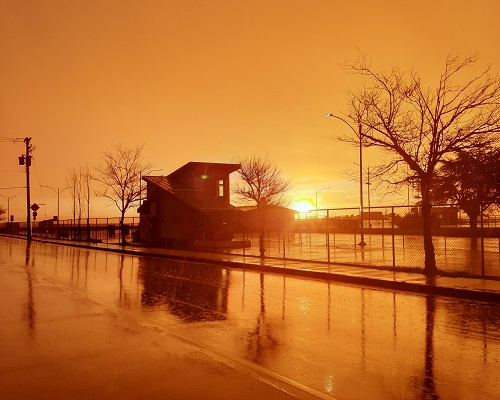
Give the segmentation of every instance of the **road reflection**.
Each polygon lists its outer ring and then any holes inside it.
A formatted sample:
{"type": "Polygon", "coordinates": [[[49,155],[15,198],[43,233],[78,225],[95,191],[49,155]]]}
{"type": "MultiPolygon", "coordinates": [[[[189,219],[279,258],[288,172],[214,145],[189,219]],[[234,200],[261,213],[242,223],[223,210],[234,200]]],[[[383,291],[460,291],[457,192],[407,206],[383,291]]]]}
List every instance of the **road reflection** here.
{"type": "Polygon", "coordinates": [[[28,292],[27,296],[26,317],[27,322],[29,335],[33,338],[35,336],[36,318],[36,313],[34,296],[33,287],[33,279],[32,275],[31,270],[34,266],[35,260],[31,256],[31,242],[26,240],[25,257],[25,263],[27,278],[27,286],[28,292]]]}
{"type": "Polygon", "coordinates": [[[498,305],[378,290],[227,268],[222,266],[65,248],[55,251],[40,243],[26,244],[18,242],[12,251],[4,250],[1,255],[23,270],[19,275],[27,283],[23,301],[23,318],[32,337],[37,330],[37,321],[43,313],[44,302],[35,303],[36,284],[42,276],[109,308],[123,311],[155,325],[170,329],[194,342],[212,349],[233,359],[243,359],[292,380],[339,399],[367,399],[373,400],[400,399],[498,399],[498,367],[500,360],[500,315],[498,305]]]}
{"type": "Polygon", "coordinates": [[[281,276],[243,271],[230,271],[216,266],[140,258],[139,263],[139,281],[143,284],[141,302],[144,308],[160,309],[177,317],[187,323],[210,321],[220,322],[221,325],[199,326],[195,336],[204,340],[207,345],[236,355],[339,398],[365,399],[369,387],[370,399],[439,399],[459,396],[461,391],[477,392],[475,398],[490,398],[491,392],[486,384],[499,358],[498,345],[499,315],[497,306],[471,302],[377,291],[361,288],[344,287],[330,283],[314,282],[281,276]],[[461,340],[468,340],[468,350],[459,354],[468,358],[464,365],[453,363],[458,348],[452,345],[461,340]],[[478,390],[470,372],[461,377],[461,372],[464,368],[475,371],[472,375],[485,373],[482,389],[478,390]],[[492,339],[496,343],[494,356],[487,348],[492,339]],[[483,363],[476,363],[476,354],[481,351],[483,363]],[[458,378],[460,385],[449,384],[458,378]]]}
{"type": "Polygon", "coordinates": [[[151,308],[165,307],[168,312],[180,318],[186,322],[213,321],[226,319],[228,303],[229,273],[224,269],[216,266],[145,258],[139,258],[139,279],[143,286],[141,297],[141,302],[144,307],[151,308]]]}
{"type": "Polygon", "coordinates": [[[428,296],[426,299],[426,326],[425,333],[426,331],[425,340],[425,374],[423,388],[422,399],[429,400],[436,400],[440,398],[436,393],[436,388],[434,376],[434,330],[436,307],[436,302],[434,296],[428,296]]]}
{"type": "Polygon", "coordinates": [[[246,358],[261,365],[266,357],[271,357],[276,351],[278,347],[278,339],[275,333],[272,322],[266,319],[265,292],[265,288],[264,284],[265,274],[260,273],[260,311],[257,316],[254,329],[249,331],[247,337],[247,354],[246,358]]]}

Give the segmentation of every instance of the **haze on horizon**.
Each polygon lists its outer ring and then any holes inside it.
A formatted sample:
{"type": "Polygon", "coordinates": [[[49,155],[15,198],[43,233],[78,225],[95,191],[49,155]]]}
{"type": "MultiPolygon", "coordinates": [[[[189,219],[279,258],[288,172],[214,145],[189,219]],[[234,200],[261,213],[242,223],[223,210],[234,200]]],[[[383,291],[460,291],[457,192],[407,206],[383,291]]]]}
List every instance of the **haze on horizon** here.
{"type": "MultiPolygon", "coordinates": [[[[500,55],[498,51],[500,3],[495,0],[464,1],[426,0],[412,4],[395,0],[344,2],[330,0],[298,1],[273,0],[269,1],[153,1],[111,0],[104,2],[85,0],[69,2],[63,0],[33,1],[0,0],[0,137],[31,137],[35,148],[31,182],[33,202],[46,203],[46,216],[56,215],[57,194],[41,185],[63,188],[70,169],[87,163],[92,166],[98,163],[103,152],[119,142],[130,147],[144,143],[144,159],[167,175],[189,161],[231,162],[246,155],[268,156],[292,181],[291,199],[314,198],[316,191],[321,190],[320,207],[356,207],[359,201],[358,184],[347,180],[343,173],[358,161],[358,149],[330,140],[331,136],[350,133],[346,126],[325,117],[325,113],[341,114],[346,108],[346,90],[362,85],[360,78],[347,74],[341,66],[363,53],[380,69],[389,69],[393,66],[417,70],[430,86],[434,86],[448,54],[480,54],[479,70],[491,63],[493,73],[500,71],[500,55]]],[[[24,151],[24,143],[1,142],[0,188],[25,185],[23,169],[17,165],[17,159],[24,151]]],[[[1,189],[0,194],[12,197],[10,212],[20,219],[25,217],[24,189],[1,189]]],[[[93,202],[92,216],[116,216],[116,208],[97,198],[93,202]]],[[[67,190],[61,197],[61,216],[71,216],[71,197],[67,190]]],[[[367,148],[364,152],[364,165],[374,165],[381,160],[380,155],[367,148]]],[[[387,200],[372,192],[372,205],[386,204],[387,200]]],[[[6,200],[0,196],[0,204],[6,208],[6,200]]]]}

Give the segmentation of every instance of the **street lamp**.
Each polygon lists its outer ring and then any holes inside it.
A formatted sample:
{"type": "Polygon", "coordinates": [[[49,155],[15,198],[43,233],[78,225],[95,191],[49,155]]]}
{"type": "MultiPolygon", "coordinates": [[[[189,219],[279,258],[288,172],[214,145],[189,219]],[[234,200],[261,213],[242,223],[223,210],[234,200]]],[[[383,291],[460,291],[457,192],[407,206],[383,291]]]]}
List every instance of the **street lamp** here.
{"type": "Polygon", "coordinates": [[[362,149],[362,127],[361,123],[358,123],[358,132],[343,118],[330,113],[325,116],[335,118],[341,121],[347,125],[359,138],[359,165],[360,185],[359,189],[360,193],[360,240],[359,245],[362,246],[366,245],[366,242],[364,240],[364,234],[363,207],[363,184],[362,149]]]}
{"type": "Polygon", "coordinates": [[[322,191],[326,189],[328,189],[331,187],[325,187],[319,190],[316,190],[315,201],[316,210],[318,210],[318,194],[322,191]]]}
{"type": "Polygon", "coordinates": [[[11,196],[9,197],[4,195],[0,195],[3,197],[6,199],[7,199],[8,207],[7,214],[7,218],[9,222],[10,216],[10,200],[18,196],[11,196]]]}
{"type": "Polygon", "coordinates": [[[61,193],[65,190],[70,188],[69,186],[64,188],[60,190],[60,188],[55,188],[48,186],[44,185],[40,185],[41,187],[45,187],[50,189],[57,193],[57,227],[59,224],[59,220],[60,202],[60,193],[61,193]]]}

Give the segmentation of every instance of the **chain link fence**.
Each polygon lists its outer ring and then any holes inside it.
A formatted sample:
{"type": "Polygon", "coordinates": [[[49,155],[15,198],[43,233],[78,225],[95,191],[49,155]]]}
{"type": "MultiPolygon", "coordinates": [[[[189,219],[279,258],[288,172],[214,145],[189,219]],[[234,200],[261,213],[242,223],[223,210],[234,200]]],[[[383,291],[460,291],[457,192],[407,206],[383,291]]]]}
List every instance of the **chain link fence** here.
{"type": "MultiPolygon", "coordinates": [[[[277,226],[265,229],[264,240],[266,257],[271,257],[332,263],[349,266],[361,266],[399,271],[420,271],[424,268],[425,258],[422,224],[419,207],[391,206],[365,209],[361,216],[358,208],[321,210],[304,213],[294,212],[280,230],[277,226]]],[[[482,218],[478,216],[477,227],[471,225],[469,217],[454,206],[434,206],[432,213],[432,234],[437,268],[443,273],[451,275],[500,278],[500,215],[497,210],[482,213],[482,218]]],[[[251,230],[244,233],[236,233],[235,240],[251,242],[250,247],[222,250],[235,254],[259,256],[259,233],[251,230]]]]}
{"type": "MultiPolygon", "coordinates": [[[[367,207],[361,215],[358,208],[325,209],[302,213],[286,209],[266,212],[263,224],[258,213],[243,212],[235,219],[223,214],[210,216],[210,224],[207,219],[178,216],[162,223],[176,225],[169,231],[178,232],[179,236],[165,241],[150,241],[153,236],[144,226],[140,232],[146,232],[148,240],[140,237],[139,217],[127,217],[124,222],[124,232],[127,242],[139,245],[185,249],[188,242],[190,250],[210,251],[259,257],[261,235],[266,257],[303,261],[310,261],[371,268],[388,269],[396,271],[422,271],[425,261],[421,216],[419,208],[415,206],[367,207]],[[190,240],[180,236],[187,232],[190,240]]],[[[454,206],[434,206],[432,214],[432,234],[437,267],[444,274],[464,276],[475,276],[495,279],[500,278],[500,214],[497,209],[480,213],[476,225],[470,223],[469,217],[454,206]]],[[[32,236],[39,237],[118,244],[121,240],[119,218],[93,218],[81,220],[37,221],[32,222],[32,236]]],[[[0,232],[26,235],[26,223],[1,223],[0,232]]]]}
{"type": "MultiPolygon", "coordinates": [[[[32,221],[31,224],[32,237],[48,238],[55,239],[65,239],[75,241],[81,241],[97,243],[117,244],[121,242],[120,218],[90,218],[88,219],[76,219],[56,221],[52,219],[40,221],[32,221]]],[[[128,217],[124,218],[123,231],[127,242],[132,243],[138,240],[139,217],[128,217]]],[[[27,225],[25,222],[10,222],[0,224],[0,231],[4,233],[19,235],[26,235],[27,225]]]]}

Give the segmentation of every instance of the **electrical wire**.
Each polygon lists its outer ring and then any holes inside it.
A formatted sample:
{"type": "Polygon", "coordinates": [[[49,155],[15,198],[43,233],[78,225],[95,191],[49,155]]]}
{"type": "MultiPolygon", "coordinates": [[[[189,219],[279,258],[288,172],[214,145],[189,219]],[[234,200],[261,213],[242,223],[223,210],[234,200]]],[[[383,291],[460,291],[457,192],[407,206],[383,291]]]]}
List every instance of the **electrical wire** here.
{"type": "Polygon", "coordinates": [[[0,142],[14,142],[12,143],[24,142],[25,139],[23,138],[16,138],[0,137],[0,142]]]}

